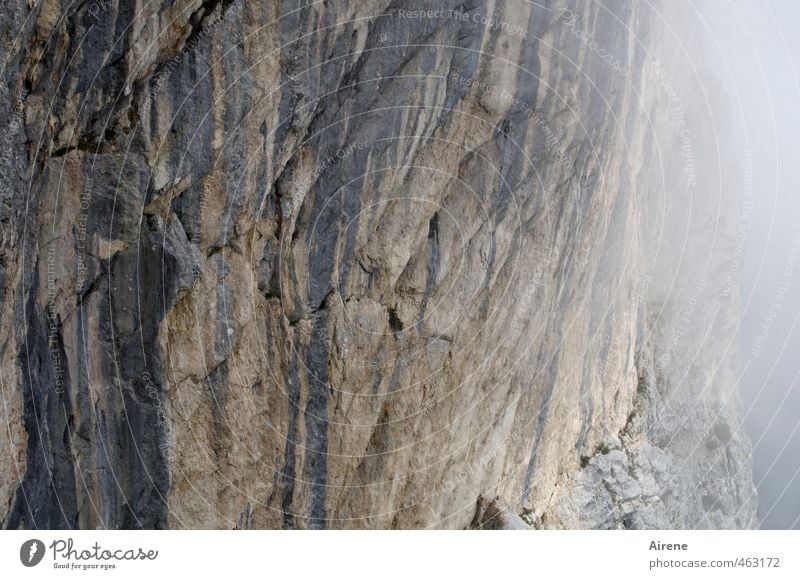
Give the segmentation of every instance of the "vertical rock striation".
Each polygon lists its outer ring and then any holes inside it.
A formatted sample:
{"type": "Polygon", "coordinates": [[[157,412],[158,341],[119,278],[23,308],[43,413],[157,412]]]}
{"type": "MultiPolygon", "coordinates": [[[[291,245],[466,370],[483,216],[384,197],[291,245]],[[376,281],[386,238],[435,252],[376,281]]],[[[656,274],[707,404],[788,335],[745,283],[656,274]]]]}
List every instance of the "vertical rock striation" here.
{"type": "Polygon", "coordinates": [[[657,9],[638,3],[532,3],[522,0],[438,1],[435,11],[404,1],[261,2],[218,1],[31,3],[9,0],[0,19],[3,63],[0,104],[3,133],[0,360],[4,428],[0,432],[0,518],[6,528],[393,528],[498,526],[491,513],[536,527],[746,527],[755,524],[748,441],[739,425],[734,354],[736,291],[720,286],[734,222],[692,192],[732,188],[724,160],[685,188],[684,126],[675,119],[675,91],[693,128],[695,156],[717,147],[716,135],[705,131],[710,101],[681,78],[657,9]],[[672,261],[662,248],[684,239],[688,248],[672,261]]]}

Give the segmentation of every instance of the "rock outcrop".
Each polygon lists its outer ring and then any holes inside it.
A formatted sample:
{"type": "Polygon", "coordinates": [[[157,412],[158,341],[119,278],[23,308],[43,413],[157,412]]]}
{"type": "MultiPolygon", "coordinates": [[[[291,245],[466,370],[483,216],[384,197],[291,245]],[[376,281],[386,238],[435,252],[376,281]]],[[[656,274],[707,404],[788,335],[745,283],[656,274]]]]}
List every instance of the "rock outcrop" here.
{"type": "Polygon", "coordinates": [[[3,135],[0,270],[0,372],[4,427],[0,433],[0,518],[6,528],[458,528],[482,524],[479,497],[501,497],[506,512],[536,528],[747,527],[755,523],[748,441],[737,416],[735,339],[738,294],[724,283],[734,222],[718,212],[719,202],[694,192],[727,191],[733,179],[723,158],[687,186],[686,134],[674,104],[682,104],[696,159],[718,146],[707,119],[711,98],[683,75],[657,10],[646,3],[533,3],[522,0],[437,1],[435,10],[404,0],[247,2],[228,0],[151,2],[8,0],[0,19],[3,72],[0,107],[3,135]]]}

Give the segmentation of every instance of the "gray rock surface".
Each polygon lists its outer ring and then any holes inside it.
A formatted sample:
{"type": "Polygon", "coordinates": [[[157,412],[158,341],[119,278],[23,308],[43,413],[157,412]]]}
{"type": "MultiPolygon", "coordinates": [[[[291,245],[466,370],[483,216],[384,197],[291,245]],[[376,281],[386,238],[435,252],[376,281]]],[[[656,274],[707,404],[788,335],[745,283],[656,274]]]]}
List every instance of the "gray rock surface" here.
{"type": "MultiPolygon", "coordinates": [[[[424,6],[404,1],[261,2],[184,0],[149,2],[7,0],[0,18],[0,122],[3,144],[0,262],[0,380],[4,411],[0,440],[0,520],[5,528],[460,528],[481,525],[480,497],[499,497],[510,521],[538,528],[749,527],[755,523],[748,440],[740,426],[734,354],[737,291],[722,286],[735,222],[685,188],[682,126],[675,121],[674,91],[692,123],[696,156],[718,144],[707,128],[708,95],[697,99],[652,6],[634,2],[437,1],[438,16],[414,14],[424,6]],[[686,239],[680,260],[659,250],[686,239]]],[[[730,190],[731,169],[720,164],[697,176],[696,190],[730,190]]]]}

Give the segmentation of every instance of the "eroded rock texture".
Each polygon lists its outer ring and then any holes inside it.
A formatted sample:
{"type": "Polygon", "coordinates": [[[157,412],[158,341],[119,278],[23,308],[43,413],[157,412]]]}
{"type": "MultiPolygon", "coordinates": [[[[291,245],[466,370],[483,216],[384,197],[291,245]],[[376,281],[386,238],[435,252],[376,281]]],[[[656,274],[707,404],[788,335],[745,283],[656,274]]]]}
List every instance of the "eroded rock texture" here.
{"type": "Polygon", "coordinates": [[[725,282],[733,221],[718,212],[732,173],[721,161],[688,183],[683,129],[674,103],[681,103],[697,160],[720,144],[709,123],[718,110],[690,79],[652,5],[624,2],[437,1],[438,16],[412,13],[430,7],[403,1],[110,1],[8,0],[0,17],[3,69],[0,97],[3,138],[0,363],[4,427],[0,433],[0,519],[7,528],[401,528],[488,526],[484,497],[502,499],[503,511],[535,527],[747,527],[755,523],[748,442],[738,420],[735,355],[736,289],[725,282]],[[663,248],[686,239],[677,258],[663,248]],[[692,190],[716,192],[711,202],[692,190]]]}

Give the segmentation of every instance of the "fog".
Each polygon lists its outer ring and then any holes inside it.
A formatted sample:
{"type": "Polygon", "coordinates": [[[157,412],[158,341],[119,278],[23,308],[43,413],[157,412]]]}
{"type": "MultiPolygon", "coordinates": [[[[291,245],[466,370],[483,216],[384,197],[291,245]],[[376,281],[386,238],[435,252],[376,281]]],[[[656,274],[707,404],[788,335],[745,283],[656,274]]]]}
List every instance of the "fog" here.
{"type": "Polygon", "coordinates": [[[800,328],[797,321],[800,316],[800,160],[797,155],[800,132],[800,84],[797,73],[800,62],[800,37],[795,33],[800,7],[794,0],[730,2],[719,0],[695,6],[707,32],[712,70],[723,83],[729,96],[734,144],[745,200],[742,210],[741,298],[742,312],[740,335],[744,373],[740,388],[744,405],[746,427],[753,442],[754,480],[759,492],[759,517],[762,528],[800,528],[800,328]]]}

